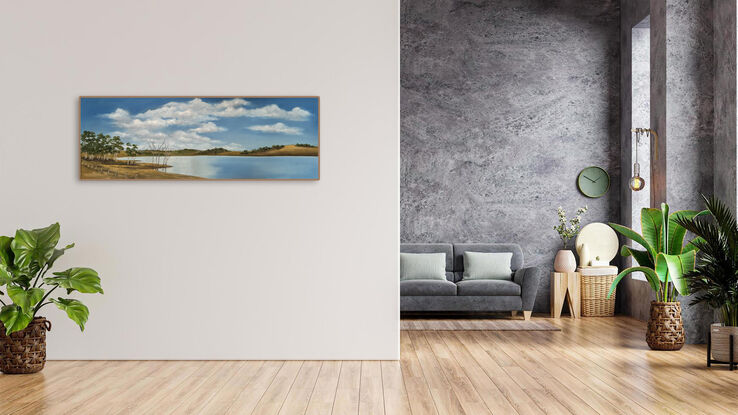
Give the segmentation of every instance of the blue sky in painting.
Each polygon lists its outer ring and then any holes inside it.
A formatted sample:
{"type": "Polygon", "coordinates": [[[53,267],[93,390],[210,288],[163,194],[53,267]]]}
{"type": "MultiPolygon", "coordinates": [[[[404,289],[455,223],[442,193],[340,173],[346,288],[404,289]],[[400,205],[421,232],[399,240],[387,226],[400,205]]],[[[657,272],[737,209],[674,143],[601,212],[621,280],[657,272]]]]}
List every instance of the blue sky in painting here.
{"type": "Polygon", "coordinates": [[[222,147],[234,150],[252,149],[270,145],[303,143],[318,145],[319,123],[319,106],[317,98],[126,98],[104,97],[100,98],[81,98],[81,129],[101,133],[120,136],[123,141],[138,144],[141,148],[164,142],[172,149],[204,149],[222,147]]]}

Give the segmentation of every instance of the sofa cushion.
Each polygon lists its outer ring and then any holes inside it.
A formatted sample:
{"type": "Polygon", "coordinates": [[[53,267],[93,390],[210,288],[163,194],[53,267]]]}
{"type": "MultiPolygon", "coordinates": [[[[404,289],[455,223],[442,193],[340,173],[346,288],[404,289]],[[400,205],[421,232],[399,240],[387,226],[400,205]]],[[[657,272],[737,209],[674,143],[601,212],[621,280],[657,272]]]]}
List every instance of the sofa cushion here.
{"type": "Polygon", "coordinates": [[[453,272],[453,245],[446,243],[402,243],[400,246],[400,253],[446,253],[446,272],[453,272]]]}
{"type": "Polygon", "coordinates": [[[446,280],[445,269],[445,253],[400,253],[400,280],[423,280],[427,279],[442,280],[446,280]]]}
{"type": "Polygon", "coordinates": [[[477,252],[487,252],[491,253],[506,252],[512,252],[511,269],[514,271],[522,267],[524,262],[523,253],[521,248],[519,245],[510,243],[458,243],[453,246],[454,254],[454,271],[460,272],[464,272],[464,252],[468,251],[477,252]]]}
{"type": "Polygon", "coordinates": [[[513,255],[511,252],[499,253],[484,253],[469,251],[464,252],[464,265],[463,280],[499,279],[504,280],[512,280],[511,260],[513,255]]]}
{"type": "Polygon", "coordinates": [[[407,280],[400,282],[400,292],[401,296],[455,296],[457,292],[457,285],[447,280],[407,280]]]}
{"type": "Polygon", "coordinates": [[[521,296],[521,286],[511,281],[505,280],[464,280],[457,283],[457,295],[462,296],[521,296]]]}

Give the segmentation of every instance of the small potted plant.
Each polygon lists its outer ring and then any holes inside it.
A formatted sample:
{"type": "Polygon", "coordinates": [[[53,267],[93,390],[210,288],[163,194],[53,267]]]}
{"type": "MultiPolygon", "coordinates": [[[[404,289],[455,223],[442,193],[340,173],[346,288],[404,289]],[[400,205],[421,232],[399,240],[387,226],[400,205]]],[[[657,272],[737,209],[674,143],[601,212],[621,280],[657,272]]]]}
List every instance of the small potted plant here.
{"type": "MultiPolygon", "coordinates": [[[[730,334],[738,340],[738,228],[735,217],[727,206],[715,197],[707,198],[703,196],[709,216],[704,218],[686,218],[679,221],[680,225],[697,236],[693,243],[699,250],[695,269],[684,276],[691,292],[696,294],[691,304],[704,303],[713,309],[719,311],[720,321],[711,325],[711,353],[714,360],[729,362],[730,334]]],[[[738,362],[738,357],[734,355],[733,362],[738,362]]],[[[735,354],[738,355],[738,347],[735,354]]]]}
{"type": "Polygon", "coordinates": [[[652,290],[656,292],[657,300],[651,302],[646,335],[647,344],[654,350],[680,350],[685,342],[680,302],[676,300],[678,295],[687,295],[689,291],[684,275],[694,270],[697,245],[694,240],[684,245],[686,231],[681,222],[707,213],[685,210],[670,213],[668,204],[662,203],[661,209],[645,208],[641,209],[641,219],[642,235],[627,227],[610,222],[611,227],[624,236],[641,245],[645,249],[638,249],[625,245],[621,248],[621,256],[632,256],[638,265],[625,269],[617,275],[610,288],[608,298],[612,295],[618,283],[628,274],[639,271],[644,274],[652,290]]]}
{"type": "Polygon", "coordinates": [[[554,270],[557,272],[572,272],[576,271],[576,260],[572,251],[568,249],[568,244],[571,239],[577,236],[581,228],[581,216],[587,211],[588,207],[586,206],[577,209],[575,217],[568,221],[565,210],[560,206],[558,209],[558,218],[559,224],[553,228],[558,233],[562,243],[562,249],[557,252],[554,263],[554,270]]]}
{"type": "Polygon", "coordinates": [[[53,304],[63,311],[83,330],[89,315],[89,309],[77,299],[49,296],[59,288],[66,290],[67,296],[73,292],[88,293],[103,293],[99,277],[96,271],[89,268],[74,267],[60,272],[52,272],[53,276],[48,276],[49,271],[57,260],[75,244],[70,244],[62,248],[56,248],[60,235],[60,225],[56,223],[45,228],[32,230],[17,229],[14,237],[0,236],[0,318],[0,371],[7,374],[34,373],[43,369],[46,358],[46,331],[51,329],[50,322],[37,314],[45,305],[53,304]]]}

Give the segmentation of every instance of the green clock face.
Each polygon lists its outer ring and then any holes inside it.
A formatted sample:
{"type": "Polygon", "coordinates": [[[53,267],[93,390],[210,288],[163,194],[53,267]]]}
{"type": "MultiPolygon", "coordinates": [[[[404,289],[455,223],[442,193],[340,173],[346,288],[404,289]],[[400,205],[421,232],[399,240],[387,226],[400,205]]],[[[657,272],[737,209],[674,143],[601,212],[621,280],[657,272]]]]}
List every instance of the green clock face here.
{"type": "Polygon", "coordinates": [[[608,190],[610,186],[610,178],[607,172],[600,167],[592,166],[593,167],[588,167],[581,171],[576,182],[581,193],[590,198],[595,198],[603,196],[608,190]]]}

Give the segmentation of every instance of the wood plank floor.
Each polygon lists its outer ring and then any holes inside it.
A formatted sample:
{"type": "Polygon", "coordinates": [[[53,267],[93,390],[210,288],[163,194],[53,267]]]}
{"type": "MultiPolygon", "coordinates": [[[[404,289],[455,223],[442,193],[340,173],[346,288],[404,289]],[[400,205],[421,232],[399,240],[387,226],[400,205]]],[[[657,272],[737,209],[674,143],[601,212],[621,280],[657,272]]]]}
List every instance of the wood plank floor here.
{"type": "Polygon", "coordinates": [[[688,345],[678,352],[651,352],[644,343],[645,323],[625,317],[548,320],[562,328],[562,332],[401,331],[401,361],[50,361],[42,373],[31,375],[0,375],[0,414],[385,414],[688,414],[737,414],[738,372],[730,372],[724,367],[705,368],[705,346],[688,345]]]}

